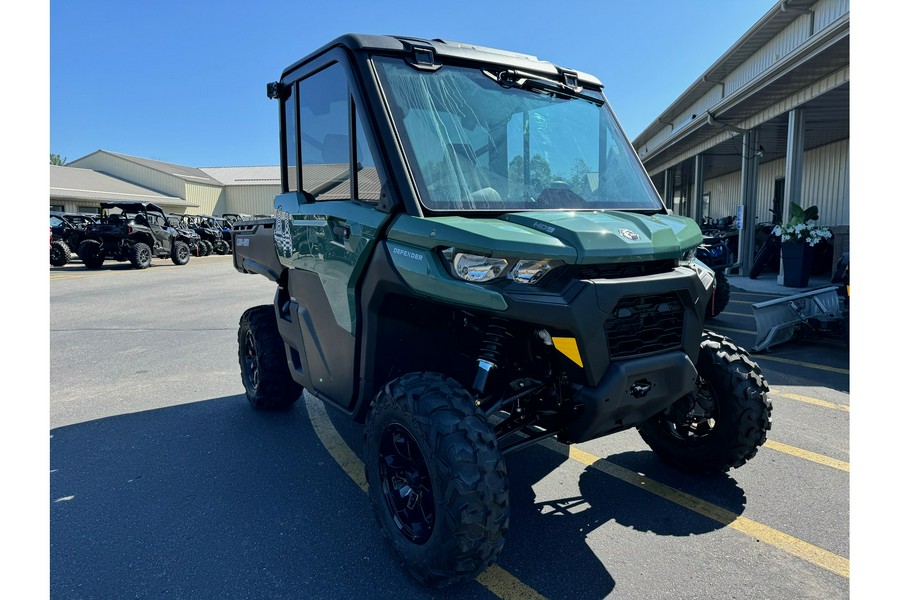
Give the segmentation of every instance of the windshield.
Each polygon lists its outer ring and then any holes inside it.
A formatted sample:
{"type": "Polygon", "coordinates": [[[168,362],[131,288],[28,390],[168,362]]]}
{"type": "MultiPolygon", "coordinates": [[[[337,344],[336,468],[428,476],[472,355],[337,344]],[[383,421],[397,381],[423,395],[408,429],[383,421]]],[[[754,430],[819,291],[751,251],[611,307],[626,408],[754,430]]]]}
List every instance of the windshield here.
{"type": "Polygon", "coordinates": [[[582,90],[580,94],[595,97],[590,100],[552,91],[553,85],[502,85],[501,73],[445,65],[433,72],[416,70],[400,59],[376,57],[375,62],[404,151],[407,155],[423,204],[431,210],[661,209],[659,197],[600,92],[582,90]]]}

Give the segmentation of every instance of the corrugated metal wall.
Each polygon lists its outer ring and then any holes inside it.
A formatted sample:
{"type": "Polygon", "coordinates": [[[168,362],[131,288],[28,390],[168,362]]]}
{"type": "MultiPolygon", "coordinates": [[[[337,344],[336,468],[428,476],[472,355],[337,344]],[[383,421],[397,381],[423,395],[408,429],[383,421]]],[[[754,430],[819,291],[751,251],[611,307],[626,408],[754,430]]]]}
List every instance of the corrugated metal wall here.
{"type": "Polygon", "coordinates": [[[220,212],[252,214],[273,214],[273,199],[281,192],[281,185],[232,185],[226,187],[224,209],[220,212]]]}
{"type": "MultiPolygon", "coordinates": [[[[810,18],[814,19],[814,34],[849,13],[849,0],[822,0],[812,6],[813,16],[800,13],[794,21],[737,68],[726,76],[724,93],[725,98],[737,91],[810,38],[810,18]]],[[[693,120],[691,115],[703,115],[705,111],[718,103],[723,98],[721,86],[717,86],[673,120],[674,127],[665,128],[647,142],[644,147],[650,151],[663,143],[674,133],[693,120]]]]}
{"type": "Polygon", "coordinates": [[[809,38],[809,16],[800,14],[795,20],[726,77],[726,94],[731,94],[745,85],[792,51],[809,38]]]}
{"type": "Polygon", "coordinates": [[[714,219],[736,215],[738,206],[740,202],[741,176],[740,170],[733,173],[713,179],[704,182],[704,192],[710,192],[710,211],[709,216],[714,219]]]}
{"type": "Polygon", "coordinates": [[[819,31],[837,19],[849,13],[849,0],[822,0],[811,7],[815,14],[815,31],[819,31]]]}
{"type": "Polygon", "coordinates": [[[225,204],[223,187],[206,185],[193,182],[185,182],[185,200],[190,203],[198,204],[200,206],[190,208],[186,211],[192,214],[203,214],[210,215],[223,213],[225,204]]]}
{"type": "Polygon", "coordinates": [[[818,205],[820,217],[819,222],[824,225],[849,225],[850,199],[849,170],[849,139],[806,152],[804,156],[804,173],[801,196],[803,206],[818,205]]]}
{"type": "Polygon", "coordinates": [[[167,195],[186,199],[185,180],[146,167],[130,161],[102,152],[98,152],[78,160],[73,166],[90,169],[108,174],[125,180],[160,192],[167,195]]]}
{"type": "MultiPolygon", "coordinates": [[[[835,143],[819,147],[805,152],[801,197],[801,205],[805,207],[815,205],[819,206],[820,224],[830,226],[849,225],[849,138],[835,143]]],[[[735,215],[740,201],[740,172],[735,172],[727,175],[704,181],[704,192],[710,192],[710,216],[714,218],[735,215]]],[[[759,171],[757,213],[758,222],[768,222],[772,220],[770,209],[774,198],[775,180],[785,176],[785,158],[760,164],[759,171]]]]}

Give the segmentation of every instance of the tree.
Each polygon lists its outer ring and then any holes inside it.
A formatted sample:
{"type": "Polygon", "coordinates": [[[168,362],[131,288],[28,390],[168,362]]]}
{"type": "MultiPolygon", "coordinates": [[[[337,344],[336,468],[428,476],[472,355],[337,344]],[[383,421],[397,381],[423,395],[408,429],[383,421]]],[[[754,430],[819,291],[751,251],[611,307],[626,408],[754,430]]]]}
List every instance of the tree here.
{"type": "Polygon", "coordinates": [[[61,158],[59,154],[50,153],[50,165],[64,166],[67,162],[67,158],[61,158]]]}

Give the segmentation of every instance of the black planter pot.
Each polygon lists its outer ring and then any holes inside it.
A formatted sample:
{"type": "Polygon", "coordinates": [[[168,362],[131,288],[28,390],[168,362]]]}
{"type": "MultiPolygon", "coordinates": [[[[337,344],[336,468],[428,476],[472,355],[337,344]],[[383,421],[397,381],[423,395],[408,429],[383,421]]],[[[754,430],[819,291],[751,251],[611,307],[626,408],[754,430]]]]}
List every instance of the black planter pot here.
{"type": "Polygon", "coordinates": [[[783,242],[781,250],[784,273],[784,287],[808,287],[814,254],[813,247],[808,244],[800,242],[783,242]]]}

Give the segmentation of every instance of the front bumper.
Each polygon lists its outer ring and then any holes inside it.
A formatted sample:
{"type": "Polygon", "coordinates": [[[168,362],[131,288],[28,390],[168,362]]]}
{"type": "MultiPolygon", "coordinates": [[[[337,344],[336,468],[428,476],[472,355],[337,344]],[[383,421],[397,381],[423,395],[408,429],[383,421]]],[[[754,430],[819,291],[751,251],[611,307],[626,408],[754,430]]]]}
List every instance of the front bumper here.
{"type": "Polygon", "coordinates": [[[658,355],[612,362],[597,386],[572,385],[572,399],[584,408],[578,419],[564,428],[557,437],[565,443],[583,442],[635,426],[668,407],[675,401],[694,390],[697,372],[690,358],[681,352],[675,351],[658,355]]]}

